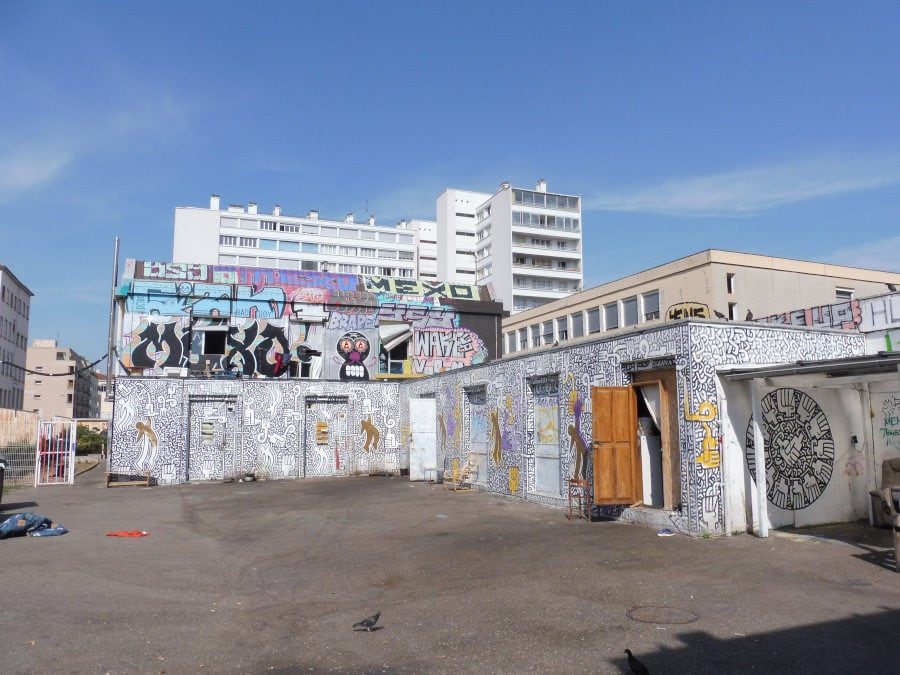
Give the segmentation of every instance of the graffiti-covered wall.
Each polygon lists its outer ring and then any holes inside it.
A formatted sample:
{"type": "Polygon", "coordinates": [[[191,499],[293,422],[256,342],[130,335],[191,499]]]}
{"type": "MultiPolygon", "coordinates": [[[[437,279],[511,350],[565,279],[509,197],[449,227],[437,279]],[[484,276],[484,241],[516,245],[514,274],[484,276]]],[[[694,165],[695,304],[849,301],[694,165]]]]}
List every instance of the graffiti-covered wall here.
{"type": "Polygon", "coordinates": [[[247,473],[266,478],[293,478],[401,471],[403,438],[400,422],[402,409],[398,383],[361,382],[355,383],[249,379],[231,380],[180,378],[121,377],[117,379],[110,470],[135,475],[149,470],[159,483],[170,484],[196,480],[220,480],[238,478],[247,473]]]}
{"type": "MultiPolygon", "coordinates": [[[[476,486],[491,492],[560,507],[566,504],[566,479],[594,476],[592,387],[629,386],[639,372],[642,384],[665,372],[658,380],[674,383],[673,419],[668,419],[673,442],[663,442],[675,459],[666,465],[679,502],[669,505],[666,515],[681,531],[694,534],[730,532],[736,521],[729,509],[744,510],[744,501],[734,502],[749,482],[746,441],[749,405],[732,404],[723,389],[719,369],[863,355],[865,337],[856,333],[816,331],[763,325],[694,322],[668,325],[519,356],[397,383],[291,380],[117,377],[113,443],[113,470],[150,470],[163,482],[226,478],[249,468],[273,478],[399,470],[409,465],[403,455],[409,439],[409,399],[434,398],[438,469],[448,467],[454,458],[477,465],[476,486]]],[[[794,406],[804,414],[773,429],[779,450],[768,467],[791,465],[784,488],[792,495],[799,489],[811,500],[813,492],[839,489],[832,479],[838,470],[852,470],[853,453],[828,450],[826,423],[846,437],[849,422],[838,418],[841,406],[834,401],[809,403],[805,398],[794,406]],[[792,452],[802,453],[809,461],[788,462],[792,452]],[[837,466],[827,476],[821,463],[837,466]]],[[[784,407],[778,397],[764,410],[776,420],[784,407]]],[[[603,508],[611,515],[624,514],[627,504],[603,508]]],[[[884,418],[893,425],[899,415],[884,418]]]]}
{"type": "Polygon", "coordinates": [[[472,285],[292,270],[280,270],[128,260],[118,296],[122,305],[117,349],[122,363],[132,373],[161,376],[169,368],[207,369],[250,377],[276,377],[290,375],[315,379],[368,380],[383,374],[427,375],[487,362],[498,355],[502,304],[491,300],[487,288],[472,285]]]}
{"type": "Polygon", "coordinates": [[[681,502],[670,516],[686,532],[726,533],[726,493],[722,454],[725,449],[744,457],[743,444],[734,444],[728,422],[723,417],[716,369],[731,364],[742,366],[850,356],[863,353],[864,339],[860,335],[791,330],[764,327],[688,323],[511,358],[475,368],[408,383],[405,391],[410,398],[434,395],[437,401],[438,457],[445,467],[454,457],[462,460],[474,452],[480,469],[478,481],[486,490],[557,506],[566,505],[565,479],[590,474],[592,428],[591,387],[629,385],[635,372],[669,369],[676,372],[678,412],[681,502]]]}

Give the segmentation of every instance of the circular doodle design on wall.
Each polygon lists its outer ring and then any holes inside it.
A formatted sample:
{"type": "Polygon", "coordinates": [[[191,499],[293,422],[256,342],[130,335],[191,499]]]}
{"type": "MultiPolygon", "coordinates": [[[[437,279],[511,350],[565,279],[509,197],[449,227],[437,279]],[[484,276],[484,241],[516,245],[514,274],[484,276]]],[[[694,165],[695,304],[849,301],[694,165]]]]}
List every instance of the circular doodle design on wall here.
{"type": "MultiPolygon", "coordinates": [[[[762,425],[765,453],[767,497],[772,504],[785,510],[798,510],[810,506],[821,496],[831,479],[834,462],[834,441],[828,420],[816,401],[801,391],[789,388],[781,388],[767,394],[761,401],[762,425]]],[[[752,415],[746,432],[747,461],[755,481],[756,471],[752,415]]]]}

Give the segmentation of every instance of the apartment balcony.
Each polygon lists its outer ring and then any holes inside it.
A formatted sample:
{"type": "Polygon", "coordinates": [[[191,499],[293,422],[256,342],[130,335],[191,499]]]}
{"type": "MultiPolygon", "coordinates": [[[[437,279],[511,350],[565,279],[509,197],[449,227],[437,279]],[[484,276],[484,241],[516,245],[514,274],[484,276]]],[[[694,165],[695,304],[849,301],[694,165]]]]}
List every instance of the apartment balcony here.
{"type": "Polygon", "coordinates": [[[511,223],[511,232],[514,234],[523,234],[537,236],[550,236],[561,239],[572,240],[581,240],[582,236],[582,232],[580,228],[562,228],[557,226],[533,224],[511,223]]]}
{"type": "Polygon", "coordinates": [[[512,264],[514,279],[531,277],[544,279],[549,278],[580,279],[582,275],[579,267],[573,264],[567,264],[565,269],[559,268],[557,264],[548,262],[547,264],[512,264]]]}

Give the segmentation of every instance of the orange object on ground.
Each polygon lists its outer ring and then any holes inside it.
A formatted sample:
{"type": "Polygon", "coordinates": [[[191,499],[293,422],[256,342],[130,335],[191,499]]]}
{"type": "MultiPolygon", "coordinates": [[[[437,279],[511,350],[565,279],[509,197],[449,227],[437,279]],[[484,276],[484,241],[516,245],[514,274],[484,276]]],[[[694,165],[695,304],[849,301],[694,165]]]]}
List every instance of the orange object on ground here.
{"type": "Polygon", "coordinates": [[[106,536],[127,537],[139,537],[148,536],[150,532],[144,531],[117,531],[107,533],[106,536]]]}

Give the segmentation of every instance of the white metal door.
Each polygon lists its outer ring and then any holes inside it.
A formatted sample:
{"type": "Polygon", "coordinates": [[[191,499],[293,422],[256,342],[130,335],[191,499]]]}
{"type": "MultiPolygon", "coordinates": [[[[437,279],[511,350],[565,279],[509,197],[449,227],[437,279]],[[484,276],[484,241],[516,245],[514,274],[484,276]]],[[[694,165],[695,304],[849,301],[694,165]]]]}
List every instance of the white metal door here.
{"type": "Polygon", "coordinates": [[[409,454],[409,480],[414,481],[425,480],[425,469],[438,469],[436,438],[436,400],[432,398],[415,398],[409,400],[410,408],[410,430],[411,436],[409,454]]]}

